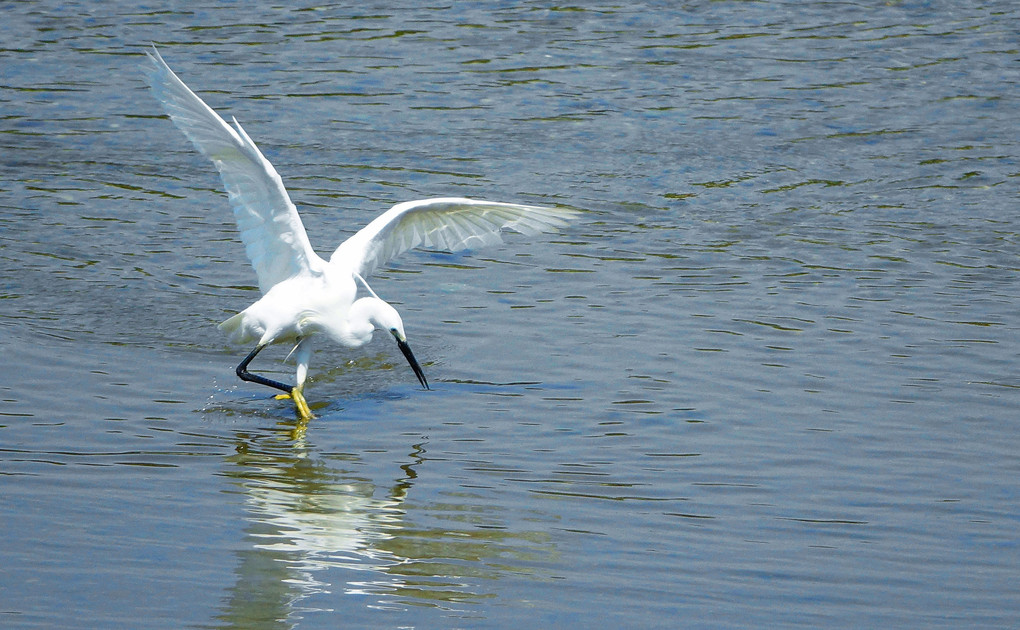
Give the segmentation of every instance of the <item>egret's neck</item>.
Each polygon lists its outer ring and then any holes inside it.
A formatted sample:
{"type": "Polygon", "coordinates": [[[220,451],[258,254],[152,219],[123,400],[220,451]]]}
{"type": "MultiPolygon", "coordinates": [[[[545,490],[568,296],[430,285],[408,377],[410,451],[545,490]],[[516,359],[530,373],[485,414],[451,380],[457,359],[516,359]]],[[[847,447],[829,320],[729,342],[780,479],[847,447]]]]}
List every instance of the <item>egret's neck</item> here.
{"type": "Polygon", "coordinates": [[[388,306],[380,299],[373,297],[366,297],[357,300],[351,305],[342,329],[342,343],[353,346],[359,346],[369,342],[378,323],[378,315],[382,309],[382,305],[388,306]]]}
{"type": "Polygon", "coordinates": [[[349,338],[348,342],[358,346],[371,340],[373,331],[377,328],[390,331],[397,330],[403,338],[403,327],[399,315],[393,307],[376,296],[358,299],[353,303],[348,314],[346,326],[349,338]]]}

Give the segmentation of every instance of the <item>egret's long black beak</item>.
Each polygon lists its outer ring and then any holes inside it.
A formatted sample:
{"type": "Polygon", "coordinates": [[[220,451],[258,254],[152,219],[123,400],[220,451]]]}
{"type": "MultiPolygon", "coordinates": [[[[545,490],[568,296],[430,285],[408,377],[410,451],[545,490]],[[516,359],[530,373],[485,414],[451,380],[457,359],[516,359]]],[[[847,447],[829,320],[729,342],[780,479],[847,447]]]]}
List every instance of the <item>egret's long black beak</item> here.
{"type": "Polygon", "coordinates": [[[426,390],[430,389],[423,371],[414,356],[409,346],[406,341],[402,341],[398,339],[397,342],[399,348],[407,360],[419,381],[426,390]]]}

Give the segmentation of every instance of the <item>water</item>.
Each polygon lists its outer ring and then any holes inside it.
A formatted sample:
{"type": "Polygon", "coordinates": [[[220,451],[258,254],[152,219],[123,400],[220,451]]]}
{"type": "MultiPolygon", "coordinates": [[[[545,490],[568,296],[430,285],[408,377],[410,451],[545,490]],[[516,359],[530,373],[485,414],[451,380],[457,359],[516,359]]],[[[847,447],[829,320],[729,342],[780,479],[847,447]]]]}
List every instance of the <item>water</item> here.
{"type": "MultiPolygon", "coordinates": [[[[623,7],[471,2],[433,8],[201,5],[167,9],[127,2],[6,4],[0,53],[0,415],[0,625],[13,628],[640,627],[1015,627],[1018,623],[1018,436],[1018,109],[1020,12],[1008,1],[969,6],[939,1],[872,3],[647,3],[623,7]],[[468,254],[411,253],[377,275],[373,288],[398,306],[434,391],[421,391],[392,344],[381,338],[362,351],[319,351],[308,396],[319,417],[298,441],[289,404],[233,378],[244,349],[229,347],[214,325],[258,297],[218,178],[151,100],[138,72],[149,41],[214,108],[238,118],[281,172],[322,254],[394,202],[437,195],[462,195],[584,208],[585,216],[564,233],[468,254]]],[[[259,363],[268,373],[291,378],[280,351],[259,363]]]]}

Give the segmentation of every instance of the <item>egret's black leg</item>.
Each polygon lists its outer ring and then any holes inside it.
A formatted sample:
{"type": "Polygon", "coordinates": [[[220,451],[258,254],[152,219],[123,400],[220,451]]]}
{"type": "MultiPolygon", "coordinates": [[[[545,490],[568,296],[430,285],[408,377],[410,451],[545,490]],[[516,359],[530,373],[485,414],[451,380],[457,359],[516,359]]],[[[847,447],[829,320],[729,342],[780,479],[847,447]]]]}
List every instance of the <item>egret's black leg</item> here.
{"type": "Polygon", "coordinates": [[[261,350],[265,348],[267,344],[263,344],[255,347],[240,364],[236,367],[236,373],[238,377],[245,381],[252,382],[279,389],[290,394],[294,388],[281,382],[248,372],[247,368],[250,363],[261,350]]]}

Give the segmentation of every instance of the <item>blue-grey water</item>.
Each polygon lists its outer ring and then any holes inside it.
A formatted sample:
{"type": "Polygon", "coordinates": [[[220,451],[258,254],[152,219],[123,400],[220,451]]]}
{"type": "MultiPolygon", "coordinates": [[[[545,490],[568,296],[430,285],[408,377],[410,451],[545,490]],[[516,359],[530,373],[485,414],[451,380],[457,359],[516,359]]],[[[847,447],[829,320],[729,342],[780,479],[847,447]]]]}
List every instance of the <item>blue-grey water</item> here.
{"type": "MultiPolygon", "coordinates": [[[[1020,616],[1020,9],[1010,1],[728,2],[585,4],[456,2],[425,7],[397,4],[57,2],[0,4],[0,626],[7,628],[331,628],[1018,627],[1020,616]],[[282,175],[321,254],[395,202],[449,194],[583,209],[570,229],[540,238],[509,236],[503,246],[465,254],[411,252],[377,274],[372,287],[398,307],[434,390],[422,391],[392,343],[381,337],[359,351],[328,347],[317,352],[307,393],[318,418],[298,437],[290,404],[235,378],[233,368],[248,349],[229,346],[215,324],[259,297],[217,173],[164,116],[142,81],[143,50],[151,41],[190,86],[223,115],[237,117],[282,175]]],[[[290,380],[283,349],[258,360],[265,373],[290,380]]]]}

